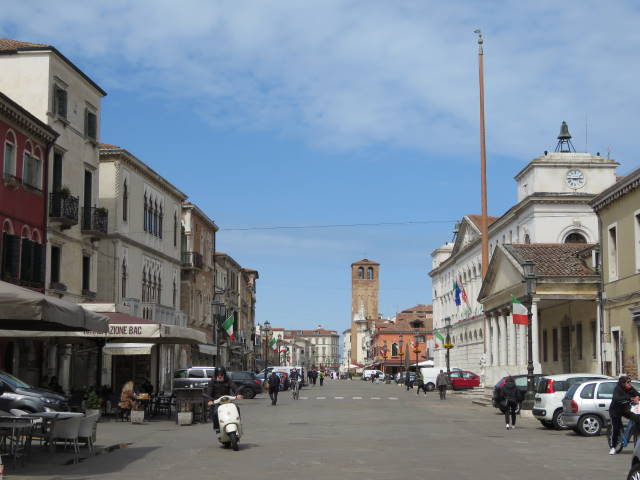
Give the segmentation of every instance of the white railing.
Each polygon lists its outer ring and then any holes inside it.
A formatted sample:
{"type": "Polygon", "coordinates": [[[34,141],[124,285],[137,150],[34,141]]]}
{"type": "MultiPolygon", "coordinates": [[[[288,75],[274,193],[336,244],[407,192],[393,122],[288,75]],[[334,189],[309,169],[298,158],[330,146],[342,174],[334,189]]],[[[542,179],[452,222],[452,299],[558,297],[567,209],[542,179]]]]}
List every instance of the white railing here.
{"type": "Polygon", "coordinates": [[[182,327],[186,327],[188,322],[187,315],[183,312],[174,308],[150,302],[141,302],[136,299],[126,299],[126,302],[129,306],[129,313],[133,316],[142,318],[163,324],[174,325],[182,327]]]}

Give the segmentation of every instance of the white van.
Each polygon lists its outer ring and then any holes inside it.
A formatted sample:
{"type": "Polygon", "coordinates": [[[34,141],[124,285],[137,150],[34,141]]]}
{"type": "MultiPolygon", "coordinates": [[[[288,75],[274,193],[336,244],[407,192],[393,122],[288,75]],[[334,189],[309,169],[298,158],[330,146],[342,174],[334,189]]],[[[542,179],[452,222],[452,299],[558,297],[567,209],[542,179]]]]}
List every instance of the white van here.
{"type": "Polygon", "coordinates": [[[379,379],[383,380],[385,379],[385,375],[381,370],[375,369],[371,369],[369,370],[364,370],[362,376],[362,380],[371,380],[371,375],[377,375],[379,379]]]}
{"type": "Polygon", "coordinates": [[[271,366],[267,368],[270,373],[271,370],[282,371],[286,372],[290,377],[291,370],[295,368],[298,372],[300,376],[301,386],[306,386],[306,370],[301,366],[271,366]]]}
{"type": "MultiPolygon", "coordinates": [[[[442,369],[446,374],[446,369],[437,367],[424,367],[419,369],[423,377],[424,383],[426,386],[427,391],[431,391],[435,389],[436,385],[436,378],[442,369]]],[[[450,367],[450,371],[462,370],[460,368],[454,367],[450,367]]]]}

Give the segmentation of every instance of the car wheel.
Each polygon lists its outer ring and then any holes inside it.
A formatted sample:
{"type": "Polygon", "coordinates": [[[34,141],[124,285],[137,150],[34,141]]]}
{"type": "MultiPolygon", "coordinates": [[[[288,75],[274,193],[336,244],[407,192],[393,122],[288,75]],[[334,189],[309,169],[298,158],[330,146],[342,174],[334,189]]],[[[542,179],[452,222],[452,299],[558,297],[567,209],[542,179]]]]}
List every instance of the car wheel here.
{"type": "Polygon", "coordinates": [[[589,437],[592,436],[596,436],[600,434],[602,429],[602,421],[600,417],[592,414],[588,414],[583,416],[579,419],[578,426],[579,431],[581,435],[589,437]]]}
{"type": "Polygon", "coordinates": [[[552,420],[553,427],[557,430],[563,430],[567,429],[567,427],[564,421],[564,416],[563,411],[562,409],[558,409],[554,412],[552,420]]]}
{"type": "Polygon", "coordinates": [[[633,465],[628,473],[627,480],[640,480],[640,463],[637,463],[633,465]]]}
{"type": "Polygon", "coordinates": [[[552,429],[554,428],[554,426],[553,422],[544,420],[540,420],[541,423],[545,428],[552,429]]]}
{"type": "Polygon", "coordinates": [[[435,390],[435,386],[432,382],[428,382],[425,387],[427,391],[431,391],[435,390]]]}
{"type": "Polygon", "coordinates": [[[241,390],[241,396],[242,394],[244,398],[250,399],[254,398],[256,394],[253,389],[249,388],[244,388],[246,389],[241,390]]]}

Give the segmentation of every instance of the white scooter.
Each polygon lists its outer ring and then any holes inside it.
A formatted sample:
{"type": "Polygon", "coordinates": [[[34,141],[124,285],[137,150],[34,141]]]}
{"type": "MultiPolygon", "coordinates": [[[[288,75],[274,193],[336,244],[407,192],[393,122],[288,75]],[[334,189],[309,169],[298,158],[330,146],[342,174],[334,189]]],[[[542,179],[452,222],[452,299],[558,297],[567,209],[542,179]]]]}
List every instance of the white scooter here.
{"type": "Polygon", "coordinates": [[[214,404],[219,405],[218,410],[218,416],[220,428],[220,432],[217,439],[227,448],[232,447],[234,451],[238,451],[239,447],[238,442],[242,435],[242,428],[239,410],[233,401],[237,399],[235,396],[226,395],[214,400],[214,404]]]}

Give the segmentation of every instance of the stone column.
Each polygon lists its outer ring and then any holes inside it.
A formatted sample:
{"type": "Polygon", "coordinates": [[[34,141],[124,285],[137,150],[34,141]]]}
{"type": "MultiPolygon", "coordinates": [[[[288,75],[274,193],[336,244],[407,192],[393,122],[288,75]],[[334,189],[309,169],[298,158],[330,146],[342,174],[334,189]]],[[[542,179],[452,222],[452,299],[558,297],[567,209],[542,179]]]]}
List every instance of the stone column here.
{"type": "Polygon", "coordinates": [[[512,319],[510,315],[510,310],[506,310],[505,313],[507,324],[507,328],[509,333],[508,350],[508,364],[515,366],[517,365],[516,354],[517,348],[516,327],[513,323],[512,319]]]}
{"type": "Polygon", "coordinates": [[[491,340],[492,345],[491,348],[493,355],[491,365],[496,367],[499,363],[499,358],[500,354],[499,349],[499,343],[498,318],[494,313],[490,318],[491,329],[492,333],[491,340]]]}
{"type": "Polygon", "coordinates": [[[539,349],[539,329],[538,314],[537,305],[538,299],[534,298],[532,302],[531,310],[532,332],[532,358],[535,370],[539,371],[540,360],[539,349]]]}
{"type": "Polygon", "coordinates": [[[506,317],[503,311],[500,311],[498,319],[500,328],[500,358],[499,364],[504,366],[508,364],[507,357],[507,338],[506,321],[506,317]]]}
{"type": "Polygon", "coordinates": [[[61,355],[59,366],[58,377],[58,381],[64,392],[68,393],[70,389],[70,379],[71,357],[72,345],[68,344],[64,344],[61,349],[62,350],[61,355]]]}
{"type": "Polygon", "coordinates": [[[57,375],[58,362],[58,358],[57,356],[58,352],[57,345],[49,342],[48,348],[48,352],[47,371],[46,373],[48,377],[55,376],[57,375]]]}

